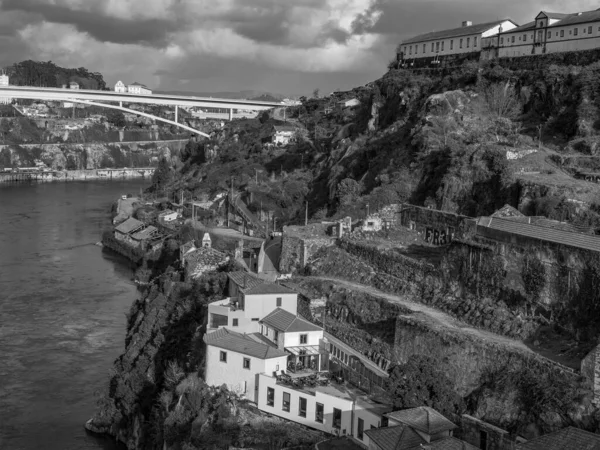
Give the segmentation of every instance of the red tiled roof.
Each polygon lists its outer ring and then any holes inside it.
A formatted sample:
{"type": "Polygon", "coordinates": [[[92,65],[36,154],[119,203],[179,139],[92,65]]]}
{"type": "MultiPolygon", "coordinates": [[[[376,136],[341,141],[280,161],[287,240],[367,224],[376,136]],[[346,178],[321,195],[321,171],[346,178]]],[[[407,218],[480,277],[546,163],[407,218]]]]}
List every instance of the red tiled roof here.
{"type": "Polygon", "coordinates": [[[241,288],[242,292],[247,295],[258,295],[265,294],[263,295],[272,294],[297,294],[295,291],[279,284],[266,282],[262,282],[264,283],[258,285],[246,288],[241,288]]]}
{"type": "Polygon", "coordinates": [[[417,43],[425,41],[436,40],[483,33],[508,20],[518,25],[510,19],[504,19],[491,22],[479,24],[434,32],[422,34],[406,40],[401,43],[401,45],[408,44],[417,43]]]}
{"type": "Polygon", "coordinates": [[[586,431],[573,427],[568,427],[546,435],[536,438],[524,443],[517,445],[517,450],[563,450],[567,449],[588,450],[600,450],[600,435],[586,431]]]}
{"type": "Polygon", "coordinates": [[[235,272],[230,272],[228,275],[231,281],[232,281],[239,287],[243,289],[245,285],[247,289],[264,283],[264,281],[251,274],[247,272],[239,271],[235,272]]]}
{"type": "Polygon", "coordinates": [[[570,14],[565,14],[563,18],[559,17],[555,17],[561,19],[561,20],[549,26],[549,28],[562,27],[560,26],[573,25],[583,23],[591,22],[600,21],[600,9],[596,10],[578,13],[570,14]]]}
{"type": "Polygon", "coordinates": [[[277,308],[272,312],[261,320],[260,322],[268,325],[280,331],[287,332],[296,332],[319,331],[323,330],[322,328],[300,317],[280,308],[277,308]]]}
{"type": "Polygon", "coordinates": [[[135,240],[143,240],[151,238],[158,230],[156,227],[152,226],[148,226],[148,227],[135,233],[131,235],[131,238],[135,240]]]}
{"type": "Polygon", "coordinates": [[[487,228],[539,240],[583,249],[593,251],[600,252],[600,236],[572,232],[530,224],[517,222],[501,218],[491,217],[482,217],[477,220],[478,234],[486,234],[479,232],[483,229],[487,228]]]}
{"type": "MultiPolygon", "coordinates": [[[[454,437],[446,437],[441,439],[434,441],[430,443],[425,447],[428,450],[479,450],[479,447],[474,446],[464,441],[458,439],[454,437]]],[[[423,450],[424,448],[423,446],[420,445],[406,449],[407,450],[423,450]]]]}
{"type": "Polygon", "coordinates": [[[289,355],[284,351],[257,341],[246,335],[235,332],[225,328],[221,328],[216,331],[211,333],[205,334],[203,338],[204,342],[208,345],[232,351],[261,359],[270,359],[289,355]]]}
{"type": "Polygon", "coordinates": [[[366,430],[365,433],[369,438],[372,441],[383,450],[402,450],[406,449],[419,448],[420,445],[427,442],[413,430],[409,427],[404,425],[385,427],[366,430]]]}
{"type": "Polygon", "coordinates": [[[407,409],[384,414],[389,418],[407,425],[415,429],[423,432],[429,435],[434,435],[439,433],[457,428],[457,426],[441,414],[432,408],[424,406],[407,409]]]}

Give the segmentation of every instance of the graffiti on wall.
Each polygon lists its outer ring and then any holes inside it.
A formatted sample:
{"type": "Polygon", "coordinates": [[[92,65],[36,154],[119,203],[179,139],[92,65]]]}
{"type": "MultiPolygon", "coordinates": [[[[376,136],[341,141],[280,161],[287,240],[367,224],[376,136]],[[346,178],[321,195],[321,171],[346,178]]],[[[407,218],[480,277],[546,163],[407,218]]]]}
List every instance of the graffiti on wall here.
{"type": "Polygon", "coordinates": [[[453,233],[451,229],[437,230],[430,227],[426,228],[425,239],[426,242],[435,245],[445,245],[451,243],[453,233]]]}

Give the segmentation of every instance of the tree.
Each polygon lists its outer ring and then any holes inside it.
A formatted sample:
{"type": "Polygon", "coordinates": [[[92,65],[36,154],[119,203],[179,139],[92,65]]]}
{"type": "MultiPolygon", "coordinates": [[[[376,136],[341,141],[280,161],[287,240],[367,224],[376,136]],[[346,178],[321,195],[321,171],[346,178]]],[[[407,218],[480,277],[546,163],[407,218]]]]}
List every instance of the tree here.
{"type": "Polygon", "coordinates": [[[6,135],[10,133],[11,129],[11,126],[9,121],[5,118],[0,121],[0,134],[1,132],[3,139],[4,143],[6,139],[6,135]]]}
{"type": "Polygon", "coordinates": [[[355,202],[358,198],[362,192],[363,186],[355,180],[350,178],[346,178],[339,183],[337,187],[336,196],[339,201],[341,205],[347,205],[355,202]]]}
{"type": "Polygon", "coordinates": [[[515,119],[521,112],[522,106],[514,87],[508,83],[496,83],[485,86],[483,91],[485,103],[490,114],[498,118],[515,119]]]}
{"type": "Polygon", "coordinates": [[[107,113],[106,114],[106,120],[111,124],[116,127],[121,128],[125,127],[127,123],[124,115],[121,111],[109,109],[107,113]]]}
{"type": "Polygon", "coordinates": [[[391,394],[395,408],[409,408],[421,406],[428,406],[446,415],[453,413],[460,413],[463,408],[463,399],[455,393],[453,382],[439,362],[432,357],[420,355],[412,355],[405,364],[394,367],[391,372],[388,381],[387,391],[391,394]]]}
{"type": "Polygon", "coordinates": [[[168,162],[166,158],[162,157],[152,177],[152,183],[154,187],[155,191],[161,190],[168,184],[171,179],[171,170],[168,162]]]}
{"type": "Polygon", "coordinates": [[[317,99],[318,98],[319,98],[320,91],[317,87],[313,92],[313,98],[317,99]]]}

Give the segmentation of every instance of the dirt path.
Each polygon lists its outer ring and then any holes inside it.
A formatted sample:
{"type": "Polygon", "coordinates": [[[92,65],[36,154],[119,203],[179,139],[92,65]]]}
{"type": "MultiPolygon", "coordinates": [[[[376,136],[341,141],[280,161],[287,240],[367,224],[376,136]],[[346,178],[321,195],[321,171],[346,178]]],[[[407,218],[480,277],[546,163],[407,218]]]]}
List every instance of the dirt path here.
{"type": "Polygon", "coordinates": [[[419,312],[425,315],[438,325],[447,329],[467,334],[485,342],[500,344],[522,351],[534,354],[535,353],[522,342],[490,332],[472,327],[464,323],[445,313],[425,305],[410,301],[403,297],[386,293],[375,288],[337,278],[320,276],[311,278],[326,281],[330,281],[352,290],[366,293],[370,295],[384,299],[390,302],[398,304],[414,312],[419,312]]]}

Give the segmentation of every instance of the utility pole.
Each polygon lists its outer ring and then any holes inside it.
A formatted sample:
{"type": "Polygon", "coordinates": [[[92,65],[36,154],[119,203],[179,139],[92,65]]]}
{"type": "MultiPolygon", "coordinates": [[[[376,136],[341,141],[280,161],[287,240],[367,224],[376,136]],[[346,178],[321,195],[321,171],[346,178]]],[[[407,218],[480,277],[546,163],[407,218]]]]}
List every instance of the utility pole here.
{"type": "Polygon", "coordinates": [[[308,224],[308,201],[306,201],[305,210],[305,226],[309,225],[308,224]]]}
{"type": "Polygon", "coordinates": [[[541,149],[542,139],[542,133],[543,125],[541,124],[537,127],[539,132],[538,143],[538,149],[541,149]]]}
{"type": "Polygon", "coordinates": [[[369,215],[369,204],[366,205],[367,211],[367,218],[369,215]]]}

